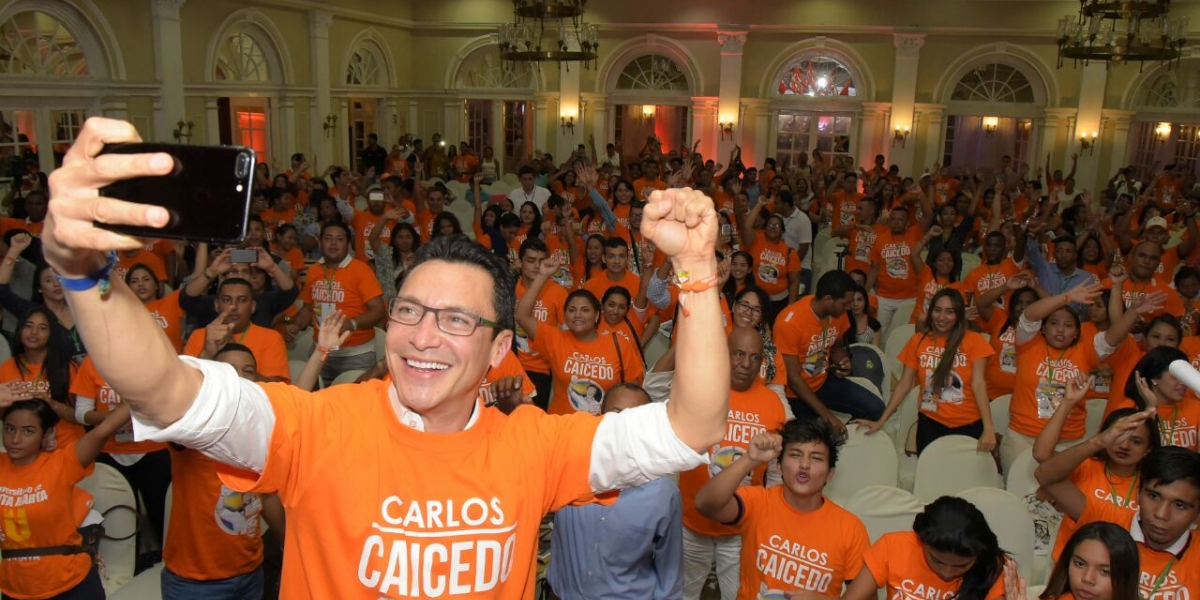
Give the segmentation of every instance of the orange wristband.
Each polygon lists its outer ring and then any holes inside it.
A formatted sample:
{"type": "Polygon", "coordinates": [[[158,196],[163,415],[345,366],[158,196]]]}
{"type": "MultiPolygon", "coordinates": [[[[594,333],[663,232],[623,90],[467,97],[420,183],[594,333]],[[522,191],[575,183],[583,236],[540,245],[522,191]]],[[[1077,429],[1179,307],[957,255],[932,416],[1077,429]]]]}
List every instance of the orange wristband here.
{"type": "Polygon", "coordinates": [[[686,302],[687,297],[690,293],[701,292],[715,287],[718,281],[718,277],[714,274],[699,280],[691,281],[690,274],[686,271],[677,271],[676,276],[679,282],[680,293],[679,296],[679,303],[683,316],[687,317],[690,316],[690,311],[687,307],[686,302]]]}

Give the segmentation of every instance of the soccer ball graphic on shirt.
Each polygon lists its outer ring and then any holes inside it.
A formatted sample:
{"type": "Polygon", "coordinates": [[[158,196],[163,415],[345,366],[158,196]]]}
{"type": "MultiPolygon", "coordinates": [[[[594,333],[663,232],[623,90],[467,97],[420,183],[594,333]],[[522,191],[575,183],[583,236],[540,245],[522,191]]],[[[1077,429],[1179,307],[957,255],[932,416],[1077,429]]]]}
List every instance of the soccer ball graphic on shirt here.
{"type": "Polygon", "coordinates": [[[222,531],[230,535],[255,537],[258,533],[258,523],[262,508],[261,498],[258,494],[237,492],[223,485],[215,507],[215,519],[222,531]]]}
{"type": "Polygon", "coordinates": [[[711,449],[710,456],[709,472],[710,477],[714,477],[722,471],[730,466],[745,452],[742,448],[735,446],[724,446],[716,445],[711,449]]]}
{"type": "Polygon", "coordinates": [[[765,583],[760,583],[760,592],[756,595],[756,600],[788,600],[788,596],[783,590],[769,589],[765,583]]]}

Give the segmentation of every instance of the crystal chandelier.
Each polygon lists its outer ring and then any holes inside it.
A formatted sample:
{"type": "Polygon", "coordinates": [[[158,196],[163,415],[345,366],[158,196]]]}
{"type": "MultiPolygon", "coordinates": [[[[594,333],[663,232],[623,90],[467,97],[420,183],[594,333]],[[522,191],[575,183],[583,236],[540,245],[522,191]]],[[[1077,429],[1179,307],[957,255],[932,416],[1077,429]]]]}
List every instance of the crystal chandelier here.
{"type": "Polygon", "coordinates": [[[583,22],[584,7],[587,0],[513,0],[514,10],[514,22],[501,25],[498,33],[501,58],[509,62],[534,62],[549,61],[558,62],[581,61],[587,69],[596,58],[599,45],[597,27],[583,22]]]}
{"type": "Polygon", "coordinates": [[[1087,62],[1093,60],[1117,63],[1155,61],[1171,63],[1180,57],[1188,30],[1188,18],[1168,19],[1170,0],[1126,1],[1080,0],[1079,14],[1065,16],[1059,20],[1057,29],[1058,65],[1061,69],[1064,59],[1087,62]]]}

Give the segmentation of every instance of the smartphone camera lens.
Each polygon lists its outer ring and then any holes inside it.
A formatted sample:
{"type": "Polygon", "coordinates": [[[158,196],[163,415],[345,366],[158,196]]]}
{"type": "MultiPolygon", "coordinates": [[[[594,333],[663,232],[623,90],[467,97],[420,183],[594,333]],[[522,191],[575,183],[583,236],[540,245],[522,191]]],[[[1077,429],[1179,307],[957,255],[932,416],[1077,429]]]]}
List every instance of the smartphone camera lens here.
{"type": "Polygon", "coordinates": [[[235,177],[241,179],[248,175],[252,166],[251,163],[252,160],[248,154],[243,153],[238,155],[235,166],[235,177]]]}

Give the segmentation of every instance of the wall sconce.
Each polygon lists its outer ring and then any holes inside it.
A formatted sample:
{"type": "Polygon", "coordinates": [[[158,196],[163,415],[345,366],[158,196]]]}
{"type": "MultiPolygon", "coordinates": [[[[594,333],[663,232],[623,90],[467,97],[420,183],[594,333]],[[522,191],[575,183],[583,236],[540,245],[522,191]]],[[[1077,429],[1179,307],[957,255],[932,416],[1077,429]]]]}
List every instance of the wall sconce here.
{"type": "Polygon", "coordinates": [[[906,140],[910,132],[910,127],[906,125],[902,127],[897,125],[894,129],[894,136],[892,146],[894,146],[898,142],[903,149],[905,146],[906,140]]]}
{"type": "Polygon", "coordinates": [[[982,122],[985,135],[991,135],[997,131],[1000,118],[996,117],[984,116],[982,122]]]}
{"type": "Polygon", "coordinates": [[[1172,131],[1172,125],[1168,122],[1160,122],[1154,130],[1156,138],[1160,142],[1165,142],[1169,137],[1172,131]]]}
{"type": "Polygon", "coordinates": [[[337,126],[338,116],[333,113],[329,113],[325,118],[323,127],[326,137],[330,137],[333,131],[337,126]]]}
{"type": "Polygon", "coordinates": [[[560,116],[561,127],[564,134],[574,135],[575,119],[573,115],[560,116]]]}
{"type": "Polygon", "coordinates": [[[1080,146],[1081,152],[1086,151],[1089,156],[1093,155],[1095,146],[1097,145],[1098,135],[1098,131],[1094,131],[1082,134],[1080,138],[1080,146]]]}
{"type": "Polygon", "coordinates": [[[655,117],[656,113],[656,105],[642,105],[642,114],[643,120],[651,120],[655,117]]]}
{"type": "Polygon", "coordinates": [[[192,130],[195,124],[191,121],[185,121],[181,120],[177,122],[177,126],[173,133],[174,139],[179,143],[188,143],[192,135],[192,130]]]}
{"type": "Polygon", "coordinates": [[[720,138],[723,142],[726,138],[733,140],[734,124],[732,117],[723,117],[718,123],[720,138]]]}

